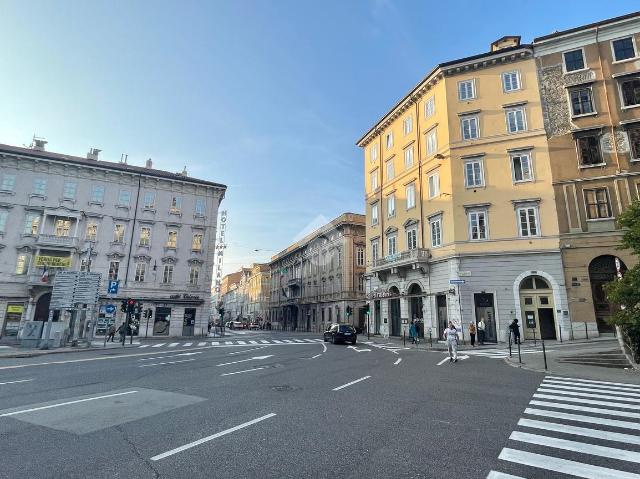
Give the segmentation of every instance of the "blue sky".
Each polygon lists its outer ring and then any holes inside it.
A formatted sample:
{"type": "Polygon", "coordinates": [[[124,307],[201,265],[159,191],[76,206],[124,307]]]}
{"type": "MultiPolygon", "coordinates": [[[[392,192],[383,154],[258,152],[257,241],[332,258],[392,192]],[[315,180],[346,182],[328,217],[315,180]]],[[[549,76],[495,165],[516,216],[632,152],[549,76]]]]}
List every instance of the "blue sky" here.
{"type": "Polygon", "coordinates": [[[522,7],[506,9],[503,3],[453,0],[445,2],[376,0],[272,1],[58,1],[0,0],[4,44],[0,52],[0,143],[27,145],[34,133],[47,138],[49,150],[83,156],[91,146],[103,149],[102,158],[116,161],[126,152],[131,163],[141,165],[151,156],[156,167],[178,172],[185,164],[190,175],[227,184],[229,188],[222,208],[229,212],[225,273],[255,261],[265,261],[311,227],[347,211],[364,212],[362,156],[354,141],[439,62],[487,51],[491,41],[508,34],[519,34],[526,43],[540,35],[638,10],[638,0],[595,1],[581,0],[522,2],[522,7]]]}

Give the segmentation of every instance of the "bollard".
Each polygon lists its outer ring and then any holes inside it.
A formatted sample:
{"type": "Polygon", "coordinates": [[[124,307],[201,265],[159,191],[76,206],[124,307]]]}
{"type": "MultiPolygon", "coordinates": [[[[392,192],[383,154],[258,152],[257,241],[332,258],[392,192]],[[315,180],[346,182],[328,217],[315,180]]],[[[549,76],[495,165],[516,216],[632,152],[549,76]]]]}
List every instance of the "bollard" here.
{"type": "Polygon", "coordinates": [[[559,326],[560,340],[561,344],[563,342],[562,335],[562,328],[560,323],[559,326]]]}
{"type": "Polygon", "coordinates": [[[542,348],[544,361],[545,370],[548,370],[547,359],[546,354],[546,350],[544,340],[541,340],[542,344],[542,348]]]}
{"type": "Polygon", "coordinates": [[[432,332],[430,328],[429,333],[429,340],[430,346],[432,349],[432,332]]]}
{"type": "Polygon", "coordinates": [[[403,346],[406,346],[406,333],[407,332],[403,331],[403,346]]]}
{"type": "Polygon", "coordinates": [[[585,331],[586,339],[589,340],[588,332],[587,323],[588,322],[583,323],[585,324],[585,331]]]}
{"type": "Polygon", "coordinates": [[[518,340],[517,346],[518,344],[518,351],[519,361],[520,365],[522,363],[521,358],[521,349],[520,344],[521,344],[518,340]]]}
{"type": "Polygon", "coordinates": [[[509,342],[509,355],[511,359],[512,357],[512,343],[511,334],[509,334],[509,339],[508,344],[509,342]]]}
{"type": "Polygon", "coordinates": [[[537,345],[536,338],[536,331],[537,330],[533,329],[533,335],[534,343],[534,347],[538,346],[537,345]]]}

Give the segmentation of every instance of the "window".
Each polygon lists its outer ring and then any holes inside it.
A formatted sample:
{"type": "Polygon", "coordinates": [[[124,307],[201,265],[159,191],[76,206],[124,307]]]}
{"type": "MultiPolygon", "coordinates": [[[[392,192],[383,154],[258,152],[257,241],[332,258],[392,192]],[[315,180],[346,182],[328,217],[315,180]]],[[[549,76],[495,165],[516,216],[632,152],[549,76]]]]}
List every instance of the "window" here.
{"type": "Polygon", "coordinates": [[[475,98],[475,84],[474,80],[465,80],[467,81],[462,81],[458,83],[458,90],[459,100],[463,101],[473,99],[475,98]]]}
{"type": "Polygon", "coordinates": [[[622,39],[612,40],[612,46],[614,57],[614,61],[620,61],[632,58],[636,56],[634,44],[632,37],[628,37],[622,39]]]}
{"type": "Polygon", "coordinates": [[[205,214],[205,208],[206,204],[205,203],[205,199],[201,198],[197,198],[195,202],[195,206],[194,210],[196,215],[199,216],[204,216],[205,214]]]}
{"type": "Polygon", "coordinates": [[[119,193],[118,201],[118,205],[123,206],[129,206],[130,204],[131,196],[131,192],[128,190],[120,190],[119,193]]]}
{"type": "Polygon", "coordinates": [[[430,220],[431,245],[433,247],[440,247],[442,244],[442,221],[441,216],[430,220]]]}
{"type": "Polygon", "coordinates": [[[410,168],[413,164],[413,146],[411,146],[404,150],[404,161],[405,167],[406,169],[410,168]]]}
{"type": "Polygon", "coordinates": [[[569,93],[571,103],[572,115],[575,116],[590,114],[594,112],[592,93],[592,89],[589,87],[571,89],[569,93]]]}
{"type": "Polygon", "coordinates": [[[373,225],[377,225],[378,223],[378,203],[374,203],[376,204],[371,205],[371,224],[373,225]]]}
{"type": "Polygon", "coordinates": [[[514,183],[532,181],[533,177],[532,171],[530,153],[515,153],[511,155],[513,179],[514,183]]]}
{"type": "Polygon", "coordinates": [[[397,235],[393,234],[393,235],[388,236],[387,240],[388,242],[388,255],[395,255],[397,251],[397,235]]]}
{"type": "Polygon", "coordinates": [[[468,213],[469,227],[469,236],[471,240],[486,240],[488,236],[487,233],[487,226],[486,222],[487,218],[487,214],[486,211],[471,211],[468,213]]]}
{"type": "Polygon", "coordinates": [[[6,174],[4,176],[3,174],[2,182],[0,186],[0,191],[4,191],[9,192],[13,191],[15,187],[16,175],[12,175],[6,174]]]}
{"type": "Polygon", "coordinates": [[[427,135],[427,153],[428,155],[432,155],[436,153],[437,149],[437,132],[435,128],[434,129],[430,131],[427,135]]]}
{"type": "Polygon", "coordinates": [[[68,220],[58,219],[57,221],[56,219],[55,230],[55,235],[58,237],[68,237],[70,232],[71,222],[72,221],[68,220]]]}
{"type": "Polygon", "coordinates": [[[565,71],[569,72],[581,70],[585,68],[585,65],[582,48],[564,53],[564,57],[565,71]]]}
{"type": "Polygon", "coordinates": [[[142,246],[149,246],[150,244],[151,229],[150,227],[142,226],[140,230],[139,245],[142,246]]]}
{"type": "Polygon", "coordinates": [[[47,180],[42,178],[35,178],[33,184],[33,194],[39,195],[43,195],[44,196],[46,194],[47,180]]]}
{"type": "Polygon", "coordinates": [[[386,166],[386,170],[387,180],[391,180],[395,177],[394,164],[392,158],[391,160],[387,160],[385,164],[386,166]]]}
{"type": "Polygon", "coordinates": [[[539,235],[538,218],[538,211],[536,207],[528,207],[518,208],[517,210],[519,225],[519,233],[521,237],[530,237],[539,235]]]}
{"type": "Polygon", "coordinates": [[[628,77],[625,79],[620,80],[620,87],[623,107],[631,107],[640,105],[640,77],[628,77]]]}
{"type": "Polygon", "coordinates": [[[378,260],[379,256],[379,244],[378,240],[375,240],[371,242],[372,261],[374,265],[377,260],[378,260]]]}
{"type": "Polygon", "coordinates": [[[404,119],[403,124],[403,131],[405,136],[411,133],[413,123],[411,114],[404,119]]]}
{"type": "Polygon", "coordinates": [[[86,239],[87,241],[91,241],[93,242],[97,240],[97,233],[98,225],[95,223],[89,223],[87,224],[86,233],[86,239]]]}
{"type": "Polygon", "coordinates": [[[8,216],[8,211],[4,210],[0,210],[0,234],[6,233],[6,227],[8,216]]]}
{"type": "Polygon", "coordinates": [[[176,248],[177,246],[177,231],[173,230],[169,230],[167,240],[166,247],[169,248],[176,248]]]}
{"type": "Polygon", "coordinates": [[[34,235],[38,234],[38,232],[40,221],[40,215],[35,213],[27,213],[25,219],[25,223],[24,227],[23,234],[34,235]]]}
{"type": "Polygon", "coordinates": [[[435,97],[433,96],[429,98],[428,98],[425,103],[425,117],[428,118],[434,115],[435,113],[435,97]]]}
{"type": "Polygon", "coordinates": [[[121,263],[118,261],[110,261],[109,266],[108,275],[108,279],[112,281],[114,281],[118,280],[119,264],[121,263]]]}
{"type": "Polygon", "coordinates": [[[638,124],[627,126],[627,133],[630,147],[631,157],[632,160],[640,160],[640,125],[638,124]]]}
{"type": "Polygon", "coordinates": [[[516,71],[512,71],[510,72],[506,72],[502,74],[502,78],[503,88],[504,92],[509,92],[521,89],[520,88],[520,82],[519,73],[516,71]]]}
{"type": "Polygon", "coordinates": [[[407,246],[408,250],[412,250],[417,248],[417,230],[416,228],[412,228],[406,231],[407,241],[407,246]]]}
{"type": "Polygon", "coordinates": [[[378,168],[377,168],[370,173],[370,179],[371,189],[375,191],[378,187],[378,168]]]}
{"type": "Polygon", "coordinates": [[[155,194],[156,193],[148,191],[150,192],[145,192],[144,197],[143,203],[143,207],[146,209],[153,209],[155,206],[155,194]]]}
{"type": "Polygon", "coordinates": [[[377,161],[378,157],[378,144],[376,143],[377,144],[373,144],[370,151],[370,160],[373,161],[377,161]]]}
{"type": "Polygon", "coordinates": [[[146,270],[147,264],[145,263],[136,263],[136,267],[134,281],[137,282],[144,282],[145,280],[146,270]]]}
{"type": "Polygon", "coordinates": [[[603,159],[601,154],[599,136],[596,134],[590,134],[588,135],[582,135],[576,139],[578,153],[580,164],[584,166],[595,165],[599,165],[603,163],[603,159]]]}
{"type": "Polygon", "coordinates": [[[464,167],[465,187],[476,187],[483,186],[484,182],[483,177],[483,166],[482,159],[478,158],[465,160],[464,167]]]}
{"type": "Polygon", "coordinates": [[[181,208],[182,198],[177,196],[173,196],[171,201],[170,212],[171,213],[175,214],[179,214],[181,212],[181,208]]]}
{"type": "Polygon", "coordinates": [[[439,195],[439,185],[440,187],[439,180],[439,173],[436,172],[428,176],[428,180],[429,198],[433,198],[439,195]]]}
{"type": "Polygon", "coordinates": [[[92,189],[91,200],[91,202],[96,203],[103,203],[104,201],[105,191],[105,187],[101,185],[94,185],[92,189]]]}
{"type": "Polygon", "coordinates": [[[515,133],[520,132],[526,130],[526,120],[524,107],[517,108],[506,110],[507,125],[507,129],[509,133],[515,133]]]}
{"type": "Polygon", "coordinates": [[[415,184],[409,184],[411,185],[407,185],[405,191],[407,200],[407,209],[415,208],[416,204],[415,184]]]}
{"type": "Polygon", "coordinates": [[[125,229],[125,225],[123,224],[115,224],[114,229],[114,237],[113,242],[118,243],[124,243],[125,229]]]}
{"type": "Polygon", "coordinates": [[[199,274],[200,270],[199,266],[193,265],[190,267],[189,278],[189,285],[192,286],[197,286],[198,284],[199,274]]]}
{"type": "Polygon", "coordinates": [[[162,281],[163,284],[169,284],[173,282],[173,265],[168,264],[164,266],[162,281]]]}
{"type": "Polygon", "coordinates": [[[393,147],[393,132],[388,132],[385,137],[385,141],[386,149],[389,149],[393,147]]]}
{"type": "Polygon", "coordinates": [[[394,217],[395,215],[395,194],[391,194],[387,199],[387,211],[388,217],[394,217]]]}
{"type": "Polygon", "coordinates": [[[584,190],[585,200],[587,212],[587,219],[596,219],[611,218],[612,215],[607,188],[598,188],[594,189],[584,190]]]}
{"type": "Polygon", "coordinates": [[[77,183],[75,182],[68,181],[64,183],[63,190],[63,199],[68,199],[72,200],[75,199],[76,195],[77,183]]]}
{"type": "Polygon", "coordinates": [[[477,139],[479,137],[478,118],[475,116],[462,117],[461,121],[462,139],[467,140],[477,139]]]}
{"type": "Polygon", "coordinates": [[[192,238],[192,250],[195,251],[201,251],[202,249],[203,238],[203,234],[194,234],[192,238]]]}
{"type": "Polygon", "coordinates": [[[364,247],[358,247],[356,251],[356,262],[357,266],[364,266],[365,264],[365,252],[364,247]]]}
{"type": "Polygon", "coordinates": [[[16,268],[15,273],[19,275],[23,275],[27,274],[29,268],[30,260],[30,255],[26,253],[22,253],[17,256],[16,268]]]}

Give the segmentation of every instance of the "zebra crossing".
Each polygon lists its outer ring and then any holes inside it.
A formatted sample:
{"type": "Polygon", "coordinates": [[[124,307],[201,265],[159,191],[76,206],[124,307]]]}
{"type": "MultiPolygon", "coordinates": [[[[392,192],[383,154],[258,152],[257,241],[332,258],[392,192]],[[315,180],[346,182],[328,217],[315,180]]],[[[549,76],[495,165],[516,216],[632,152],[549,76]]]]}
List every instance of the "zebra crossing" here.
{"type": "Polygon", "coordinates": [[[552,477],[576,477],[592,479],[640,479],[640,385],[554,376],[546,376],[541,383],[510,436],[508,445],[499,454],[499,470],[491,470],[486,479],[514,479],[552,477]]]}
{"type": "Polygon", "coordinates": [[[324,340],[315,338],[313,339],[308,338],[304,339],[296,338],[290,339],[281,339],[277,340],[273,339],[239,340],[238,339],[230,340],[219,339],[213,340],[209,339],[201,341],[177,342],[144,343],[137,346],[138,349],[151,348],[157,349],[160,348],[167,348],[174,349],[178,348],[199,347],[222,346],[256,346],[272,344],[306,344],[322,342],[324,340]]]}
{"type": "MultiPolygon", "coordinates": [[[[459,350],[460,355],[461,354],[490,358],[495,359],[503,359],[509,357],[509,353],[508,349],[494,348],[487,348],[489,349],[467,350],[469,349],[459,350]]],[[[542,352],[541,348],[529,347],[521,347],[520,353],[521,355],[532,354],[541,354],[542,352]]],[[[512,355],[516,357],[518,356],[517,346],[512,351],[512,355]]],[[[550,352],[550,349],[546,350],[550,352]]]]}

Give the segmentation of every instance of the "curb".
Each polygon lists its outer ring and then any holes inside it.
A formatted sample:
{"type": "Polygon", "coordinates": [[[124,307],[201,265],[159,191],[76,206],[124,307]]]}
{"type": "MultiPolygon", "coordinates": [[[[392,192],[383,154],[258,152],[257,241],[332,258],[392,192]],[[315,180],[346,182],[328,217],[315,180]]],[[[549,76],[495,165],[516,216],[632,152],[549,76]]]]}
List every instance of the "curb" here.
{"type": "Polygon", "coordinates": [[[131,345],[129,348],[106,348],[94,347],[77,349],[61,350],[46,350],[46,352],[32,351],[34,352],[18,352],[6,354],[0,354],[0,359],[11,358],[27,358],[43,356],[53,354],[75,353],[91,351],[101,351],[105,352],[114,350],[115,351],[121,351],[127,349],[131,349],[131,345]]]}

